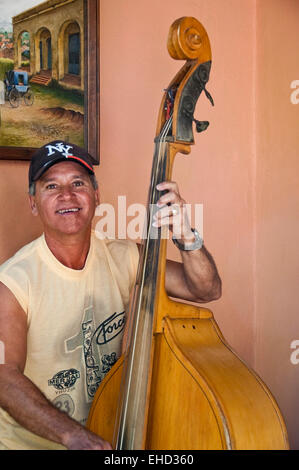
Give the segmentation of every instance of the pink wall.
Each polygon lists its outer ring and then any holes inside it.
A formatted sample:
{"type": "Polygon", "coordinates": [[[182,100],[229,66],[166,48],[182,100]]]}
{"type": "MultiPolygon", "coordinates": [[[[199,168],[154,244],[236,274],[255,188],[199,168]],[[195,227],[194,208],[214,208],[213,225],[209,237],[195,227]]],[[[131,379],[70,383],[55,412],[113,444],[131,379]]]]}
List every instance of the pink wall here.
{"type": "MultiPolygon", "coordinates": [[[[293,447],[299,449],[299,430],[296,421],[299,366],[290,363],[290,342],[299,338],[296,291],[298,276],[298,215],[298,156],[297,118],[299,107],[290,103],[290,82],[299,78],[296,50],[299,15],[297,0],[167,0],[126,0],[101,0],[101,164],[97,171],[100,182],[102,201],[114,204],[117,210],[117,195],[127,195],[127,203],[145,203],[149,181],[157,115],[163,90],[182,64],[170,58],[166,49],[166,40],[170,24],[179,16],[193,16],[199,19],[208,31],[212,46],[213,64],[208,88],[215,100],[215,109],[201,96],[195,114],[197,118],[210,120],[210,127],[206,133],[195,136],[196,143],[189,156],[177,156],[173,178],[179,183],[182,195],[189,203],[204,203],[204,238],[217,263],[223,282],[223,295],[221,300],[209,304],[224,335],[233,348],[259,372],[274,393],[286,418],[293,447]]],[[[0,195],[2,203],[0,209],[0,261],[4,260],[18,248],[39,234],[42,227],[31,217],[26,198],[28,163],[0,161],[0,195]]],[[[176,258],[175,250],[170,245],[169,256],[176,258]]]]}
{"type": "Polygon", "coordinates": [[[253,314],[254,306],[253,283],[253,248],[252,237],[253,215],[253,196],[252,192],[254,143],[252,134],[254,97],[252,88],[254,55],[252,46],[254,39],[253,19],[254,7],[253,2],[245,2],[241,9],[239,0],[217,1],[143,1],[101,0],[101,154],[102,162],[99,171],[102,188],[102,200],[116,204],[118,195],[126,194],[128,203],[145,202],[149,183],[157,116],[163,91],[183,63],[172,59],[165,48],[169,27],[174,20],[182,16],[194,16],[203,23],[209,34],[212,45],[213,64],[208,88],[216,101],[213,109],[205,98],[201,96],[196,113],[197,119],[210,120],[210,129],[204,134],[195,136],[196,144],[188,157],[177,156],[173,177],[179,183],[182,195],[189,203],[204,203],[204,235],[206,244],[214,256],[223,279],[223,299],[209,305],[229,342],[249,361],[253,362],[253,314]]]}
{"type": "Polygon", "coordinates": [[[33,239],[41,233],[41,227],[36,217],[31,217],[31,213],[28,201],[28,180],[27,175],[29,164],[28,162],[14,161],[6,161],[0,160],[0,199],[1,203],[0,208],[0,262],[2,262],[15,253],[19,248],[33,239]]]}
{"type": "Polygon", "coordinates": [[[290,347],[292,341],[299,340],[298,289],[299,273],[299,252],[298,248],[299,232],[299,135],[298,130],[299,104],[292,104],[290,97],[292,92],[291,83],[299,78],[298,34],[299,28],[299,4],[297,0],[265,0],[257,2],[257,113],[256,117],[257,139],[256,206],[256,256],[257,264],[256,278],[257,292],[256,315],[256,368],[275,393],[284,412],[293,448],[299,449],[299,403],[298,399],[299,387],[299,365],[292,364],[290,358],[292,351],[290,347]]]}

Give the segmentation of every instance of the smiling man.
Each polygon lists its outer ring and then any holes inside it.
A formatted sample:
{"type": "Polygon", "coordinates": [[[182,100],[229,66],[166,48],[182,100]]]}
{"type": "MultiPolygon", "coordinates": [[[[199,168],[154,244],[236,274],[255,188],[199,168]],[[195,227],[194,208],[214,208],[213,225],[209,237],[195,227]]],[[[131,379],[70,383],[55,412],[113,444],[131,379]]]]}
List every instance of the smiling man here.
{"type": "MultiPolygon", "coordinates": [[[[0,267],[0,340],[5,347],[5,363],[0,365],[0,449],[111,449],[111,445],[84,427],[92,401],[99,384],[121,354],[125,321],[138,263],[138,249],[135,243],[125,240],[99,240],[92,230],[92,220],[99,201],[97,185],[90,155],[80,147],[56,140],[39,149],[32,158],[29,173],[29,197],[32,214],[41,218],[44,230],[42,236],[25,246],[0,267]]],[[[201,241],[186,222],[180,239],[176,241],[182,255],[182,263],[167,262],[166,288],[169,295],[195,301],[206,302],[220,297],[221,284],[215,264],[201,241]]],[[[160,210],[155,223],[158,227],[170,223],[175,228],[183,202],[175,182],[163,182],[158,189],[167,191],[159,200],[160,210]],[[174,205],[179,208],[175,214],[174,205]]]]}

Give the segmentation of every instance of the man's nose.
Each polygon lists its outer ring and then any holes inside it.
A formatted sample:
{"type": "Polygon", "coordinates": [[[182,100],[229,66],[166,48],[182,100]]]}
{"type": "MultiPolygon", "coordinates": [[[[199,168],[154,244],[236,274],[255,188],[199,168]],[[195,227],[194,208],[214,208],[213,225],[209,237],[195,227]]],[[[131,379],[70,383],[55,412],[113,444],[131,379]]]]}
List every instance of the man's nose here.
{"type": "Polygon", "coordinates": [[[71,186],[73,185],[62,185],[60,188],[59,195],[64,198],[69,198],[73,196],[74,192],[75,192],[73,187],[71,186]]]}

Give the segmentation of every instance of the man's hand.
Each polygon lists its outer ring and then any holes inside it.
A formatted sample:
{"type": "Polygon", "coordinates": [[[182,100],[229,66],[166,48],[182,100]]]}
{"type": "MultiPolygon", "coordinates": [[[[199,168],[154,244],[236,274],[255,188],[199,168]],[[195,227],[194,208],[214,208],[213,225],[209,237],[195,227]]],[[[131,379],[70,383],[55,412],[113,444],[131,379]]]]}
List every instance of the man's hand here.
{"type": "MultiPolygon", "coordinates": [[[[190,251],[186,251],[180,250],[182,263],[178,263],[167,259],[165,285],[168,295],[178,298],[202,303],[218,299],[221,295],[221,280],[218,274],[216,265],[211,255],[203,244],[202,249],[197,249],[190,251]]],[[[158,199],[157,206],[160,208],[154,216],[153,226],[157,227],[168,226],[177,240],[182,244],[186,245],[191,244],[195,241],[195,237],[189,222],[185,200],[181,197],[177,183],[170,181],[166,181],[157,185],[157,189],[161,191],[167,191],[158,199]]]]}
{"type": "Polygon", "coordinates": [[[154,223],[153,225],[157,227],[168,226],[176,239],[182,243],[193,243],[195,239],[194,234],[191,230],[190,222],[188,216],[186,206],[186,201],[181,197],[177,183],[170,181],[164,182],[157,185],[157,189],[161,191],[168,191],[163,195],[162,195],[157,203],[159,209],[154,216],[154,223]]]}

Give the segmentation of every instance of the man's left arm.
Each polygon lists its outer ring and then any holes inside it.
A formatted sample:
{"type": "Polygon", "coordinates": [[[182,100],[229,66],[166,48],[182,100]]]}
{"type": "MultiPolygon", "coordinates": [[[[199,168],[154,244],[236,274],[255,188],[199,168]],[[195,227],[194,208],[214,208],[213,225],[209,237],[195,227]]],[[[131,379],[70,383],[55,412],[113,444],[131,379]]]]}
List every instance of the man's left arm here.
{"type": "Polygon", "coordinates": [[[208,302],[219,299],[221,295],[221,281],[214,260],[204,245],[201,249],[192,251],[181,251],[182,263],[176,262],[171,260],[167,260],[166,269],[165,285],[167,293],[170,296],[201,303],[208,302]]]}
{"type": "Polygon", "coordinates": [[[191,249],[197,246],[195,233],[191,229],[186,208],[186,204],[180,195],[177,183],[168,181],[164,182],[157,186],[158,189],[166,193],[162,195],[157,204],[160,209],[156,215],[154,225],[157,227],[168,225],[174,236],[177,241],[177,245],[181,247],[180,251],[182,263],[167,260],[166,269],[165,287],[168,295],[174,297],[197,302],[208,302],[220,298],[221,294],[221,282],[214,259],[203,244],[200,248],[191,249]]]}

